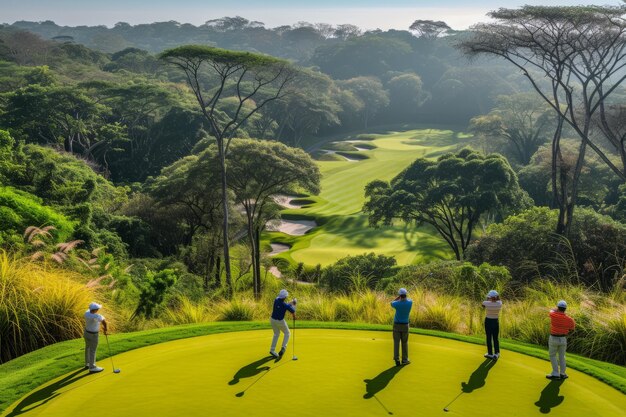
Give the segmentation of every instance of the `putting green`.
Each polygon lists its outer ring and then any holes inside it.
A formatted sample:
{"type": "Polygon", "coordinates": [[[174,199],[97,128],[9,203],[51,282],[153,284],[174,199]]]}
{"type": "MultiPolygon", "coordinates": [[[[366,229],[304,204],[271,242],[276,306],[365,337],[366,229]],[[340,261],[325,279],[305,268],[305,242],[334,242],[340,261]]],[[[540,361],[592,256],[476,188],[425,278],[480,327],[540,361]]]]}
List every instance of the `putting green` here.
{"type": "Polygon", "coordinates": [[[266,355],[271,336],[270,330],[225,333],[174,341],[126,352],[113,358],[122,373],[112,374],[110,360],[101,362],[106,372],[91,375],[82,369],[57,379],[27,395],[6,410],[4,416],[31,416],[60,417],[95,414],[105,416],[189,416],[193,415],[230,416],[267,416],[282,413],[301,416],[380,416],[390,414],[398,416],[484,416],[488,415],[531,416],[550,412],[552,416],[584,417],[626,416],[626,395],[585,374],[570,369],[567,381],[549,381],[543,377],[549,369],[549,362],[505,350],[497,364],[483,359],[484,347],[446,339],[412,334],[409,342],[412,364],[395,368],[391,360],[392,342],[390,332],[313,329],[297,330],[296,350],[299,360],[293,362],[291,346],[282,361],[276,362],[266,355]]]}

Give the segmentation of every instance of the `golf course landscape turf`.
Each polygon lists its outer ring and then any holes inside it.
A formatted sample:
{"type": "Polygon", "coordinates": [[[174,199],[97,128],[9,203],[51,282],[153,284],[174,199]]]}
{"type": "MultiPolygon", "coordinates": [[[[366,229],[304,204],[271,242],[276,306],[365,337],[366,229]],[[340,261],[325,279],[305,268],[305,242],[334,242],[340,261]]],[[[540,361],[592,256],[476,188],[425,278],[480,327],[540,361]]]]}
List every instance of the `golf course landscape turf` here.
{"type": "MultiPolygon", "coordinates": [[[[309,198],[314,202],[302,208],[283,210],[283,218],[316,220],[319,226],[302,236],[290,236],[277,232],[265,233],[270,242],[288,244],[291,248],[278,256],[295,264],[301,262],[307,265],[328,265],[345,256],[372,252],[395,257],[399,265],[453,258],[453,254],[446,244],[433,228],[427,226],[417,229],[399,223],[391,227],[369,228],[367,216],[360,212],[365,201],[364,186],[374,180],[390,180],[419,157],[435,158],[444,152],[453,152],[467,140],[468,135],[450,130],[434,129],[416,129],[402,132],[389,132],[367,135],[367,140],[358,141],[368,144],[368,148],[354,153],[365,157],[355,162],[346,160],[316,161],[322,174],[321,185],[321,194],[309,198]]],[[[335,143],[328,146],[340,146],[335,143]]]]}
{"type": "MultiPolygon", "coordinates": [[[[544,377],[550,366],[547,361],[504,349],[500,361],[493,362],[483,358],[484,346],[444,338],[412,333],[409,342],[411,364],[403,367],[393,367],[391,332],[321,328],[303,328],[295,331],[295,354],[299,360],[293,360],[293,343],[279,362],[267,355],[271,334],[269,329],[212,334],[160,343],[114,355],[114,365],[122,371],[114,375],[109,358],[98,362],[106,371],[92,375],[78,368],[37,388],[7,408],[2,416],[47,417],[76,416],[91,412],[104,416],[184,416],[195,415],[226,416],[266,416],[284,413],[301,416],[434,416],[447,415],[470,416],[528,416],[546,414],[572,417],[625,416],[626,395],[590,376],[572,369],[568,370],[569,380],[551,382],[544,377]]],[[[103,337],[99,349],[107,349],[103,337]]],[[[80,352],[68,352],[78,357],[80,352]]]]}

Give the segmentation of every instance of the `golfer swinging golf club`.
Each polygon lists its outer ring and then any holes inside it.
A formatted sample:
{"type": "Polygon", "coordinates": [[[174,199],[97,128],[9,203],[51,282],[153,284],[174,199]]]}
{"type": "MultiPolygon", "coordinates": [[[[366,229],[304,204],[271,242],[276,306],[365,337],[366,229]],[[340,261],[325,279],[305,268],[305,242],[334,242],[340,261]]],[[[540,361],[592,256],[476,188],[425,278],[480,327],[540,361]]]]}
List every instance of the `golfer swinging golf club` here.
{"type": "Polygon", "coordinates": [[[85,312],[84,316],[86,324],[84,333],[85,345],[85,369],[88,369],[90,373],[97,373],[105,370],[101,367],[96,366],[96,352],[98,347],[100,326],[101,324],[106,336],[108,333],[107,323],[104,316],[97,314],[102,305],[93,302],[89,305],[89,309],[85,312]]]}
{"type": "Polygon", "coordinates": [[[486,316],[484,322],[487,348],[488,352],[484,356],[485,358],[497,360],[500,356],[499,341],[498,337],[499,335],[499,323],[498,319],[500,311],[502,307],[502,303],[496,290],[491,290],[487,295],[487,300],[482,302],[482,306],[486,311],[486,316]]]}
{"type": "Polygon", "coordinates": [[[568,305],[564,300],[560,300],[557,304],[557,309],[552,309],[549,314],[551,323],[549,342],[549,354],[552,367],[552,373],[545,376],[547,379],[564,379],[568,378],[566,371],[566,366],[565,355],[567,344],[567,336],[569,332],[575,328],[575,321],[564,313],[568,305]],[[558,363],[557,360],[557,353],[558,355],[558,363]],[[560,373],[559,371],[560,364],[560,373]]]}
{"type": "Polygon", "coordinates": [[[396,366],[405,365],[409,364],[408,353],[409,320],[409,316],[412,306],[412,300],[407,298],[407,290],[404,288],[399,288],[398,295],[391,303],[391,307],[395,309],[395,312],[393,328],[394,352],[394,359],[396,366]],[[400,342],[402,345],[402,362],[400,362],[400,353],[399,355],[400,342]]]}
{"type": "Polygon", "coordinates": [[[269,354],[276,358],[282,357],[285,352],[290,336],[290,331],[286,321],[284,318],[287,311],[291,312],[295,321],[296,301],[295,297],[291,302],[287,303],[285,300],[289,295],[287,289],[281,289],[273,304],[273,309],[270,320],[273,331],[274,332],[269,354]],[[284,335],[281,349],[278,353],[275,351],[281,330],[284,335]]]}

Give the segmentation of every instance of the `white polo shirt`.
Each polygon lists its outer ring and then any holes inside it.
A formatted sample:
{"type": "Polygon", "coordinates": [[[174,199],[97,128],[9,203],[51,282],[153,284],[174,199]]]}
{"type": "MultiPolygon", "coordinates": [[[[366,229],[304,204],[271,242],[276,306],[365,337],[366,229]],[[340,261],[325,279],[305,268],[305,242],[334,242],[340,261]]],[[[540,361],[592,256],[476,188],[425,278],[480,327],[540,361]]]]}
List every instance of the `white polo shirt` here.
{"type": "Polygon", "coordinates": [[[485,307],[486,311],[486,317],[492,319],[498,319],[500,311],[502,307],[502,301],[500,300],[494,302],[487,300],[488,301],[483,301],[482,305],[485,307]]]}
{"type": "Polygon", "coordinates": [[[103,315],[92,313],[88,310],[87,310],[84,315],[86,323],[85,329],[89,332],[98,333],[100,329],[100,323],[105,319],[103,315]]]}

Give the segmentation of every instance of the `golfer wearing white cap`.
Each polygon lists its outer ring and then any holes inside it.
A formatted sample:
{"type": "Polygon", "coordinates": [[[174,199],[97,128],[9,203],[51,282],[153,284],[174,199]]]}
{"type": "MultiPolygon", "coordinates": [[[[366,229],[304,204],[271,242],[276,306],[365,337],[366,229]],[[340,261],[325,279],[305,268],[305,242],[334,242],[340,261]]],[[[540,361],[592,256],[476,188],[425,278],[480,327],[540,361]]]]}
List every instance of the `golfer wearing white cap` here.
{"type": "Polygon", "coordinates": [[[550,310],[551,327],[549,341],[549,354],[553,372],[545,377],[549,379],[564,379],[568,378],[566,371],[566,366],[565,355],[567,344],[567,336],[569,332],[575,328],[575,321],[564,313],[568,305],[564,300],[560,300],[557,304],[557,309],[550,310]],[[557,361],[558,354],[558,363],[557,361]]]}
{"type": "Polygon", "coordinates": [[[491,290],[487,295],[487,300],[482,302],[482,306],[486,311],[486,315],[484,323],[486,338],[487,349],[488,351],[484,356],[487,358],[496,360],[500,357],[499,344],[499,314],[502,307],[502,303],[496,290],[491,290]]]}
{"type": "Polygon", "coordinates": [[[285,302],[285,300],[289,295],[286,289],[282,289],[274,301],[272,314],[270,320],[271,325],[274,333],[270,350],[270,354],[276,358],[281,357],[285,352],[290,336],[289,328],[284,318],[287,311],[291,312],[295,320],[295,311],[296,301],[295,297],[290,303],[285,302]],[[284,334],[283,341],[281,349],[279,353],[275,351],[281,330],[284,334]]]}
{"type": "Polygon", "coordinates": [[[404,288],[400,288],[398,295],[391,303],[391,307],[395,309],[395,312],[393,328],[394,352],[394,359],[396,366],[405,365],[410,363],[408,356],[409,317],[412,306],[412,300],[407,298],[407,290],[404,288]],[[402,346],[402,362],[400,362],[400,342],[402,346]]]}
{"type": "Polygon", "coordinates": [[[100,323],[106,336],[107,333],[107,323],[104,317],[98,313],[98,312],[102,305],[93,302],[89,305],[89,309],[85,312],[84,316],[86,324],[84,333],[85,345],[85,369],[88,369],[90,373],[95,373],[103,371],[103,368],[96,366],[96,352],[98,345],[99,339],[100,323]]]}

